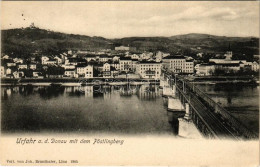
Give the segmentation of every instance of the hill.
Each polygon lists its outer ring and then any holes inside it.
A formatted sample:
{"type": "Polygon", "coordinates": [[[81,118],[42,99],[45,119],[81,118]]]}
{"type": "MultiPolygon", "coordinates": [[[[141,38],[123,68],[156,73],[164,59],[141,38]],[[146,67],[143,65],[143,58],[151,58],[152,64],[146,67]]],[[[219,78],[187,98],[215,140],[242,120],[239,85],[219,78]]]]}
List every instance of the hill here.
{"type": "Polygon", "coordinates": [[[30,54],[36,52],[40,52],[44,54],[52,54],[59,53],[62,51],[72,49],[92,49],[107,48],[111,47],[111,41],[107,39],[100,37],[92,37],[80,35],[68,34],[50,31],[42,29],[36,28],[26,28],[24,29],[18,29],[2,30],[2,52],[10,55],[11,56],[15,54],[22,56],[30,56],[30,54]]]}
{"type": "Polygon", "coordinates": [[[16,29],[2,30],[2,53],[23,57],[31,56],[31,53],[38,52],[45,54],[52,54],[71,49],[86,49],[90,50],[107,49],[112,49],[116,46],[124,45],[136,47],[138,51],[155,51],[159,50],[174,53],[191,54],[195,54],[199,52],[210,53],[223,53],[227,51],[230,44],[233,54],[251,56],[255,54],[259,54],[259,38],[251,37],[233,37],[217,36],[205,34],[193,34],[179,35],[168,37],[132,37],[116,39],[108,39],[101,37],[93,37],[82,35],[67,34],[36,28],[26,28],[24,29],[16,29]]]}
{"type": "Polygon", "coordinates": [[[230,45],[231,50],[236,54],[243,54],[250,55],[259,54],[259,38],[251,37],[232,37],[220,36],[216,36],[205,34],[187,34],[185,35],[180,35],[169,37],[169,39],[173,40],[175,44],[175,45],[182,46],[186,48],[190,48],[192,50],[196,52],[213,52],[222,53],[228,50],[230,45]]]}

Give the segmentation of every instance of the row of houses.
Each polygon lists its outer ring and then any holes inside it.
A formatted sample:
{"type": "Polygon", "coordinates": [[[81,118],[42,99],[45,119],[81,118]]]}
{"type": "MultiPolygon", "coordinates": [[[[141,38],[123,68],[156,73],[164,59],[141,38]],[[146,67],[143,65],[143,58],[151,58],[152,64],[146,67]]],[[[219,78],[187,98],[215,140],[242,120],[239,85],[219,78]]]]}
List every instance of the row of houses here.
{"type": "Polygon", "coordinates": [[[81,77],[85,78],[102,77],[108,78],[113,77],[117,77],[120,73],[124,72],[124,74],[128,73],[137,74],[142,78],[159,78],[161,70],[161,62],[157,62],[153,57],[153,53],[131,54],[128,52],[124,55],[115,55],[111,56],[103,54],[81,54],[83,53],[67,54],[63,53],[63,54],[53,56],[49,56],[43,55],[38,60],[32,59],[28,62],[28,61],[21,58],[10,58],[6,55],[2,57],[1,62],[1,77],[16,78],[26,77],[26,71],[30,70],[32,74],[28,77],[40,78],[47,77],[64,77],[77,78],[81,77]],[[65,72],[61,74],[55,74],[51,73],[57,68],[62,68],[65,72]],[[94,70],[99,75],[94,76],[94,70]]]}
{"type": "Polygon", "coordinates": [[[209,63],[197,63],[194,69],[194,60],[192,57],[180,55],[172,55],[159,51],[155,53],[150,52],[138,53],[126,51],[124,54],[120,53],[114,55],[110,55],[102,53],[91,53],[87,51],[82,52],[69,52],[67,53],[63,53],[53,56],[48,56],[44,55],[37,59],[31,57],[30,61],[19,58],[10,58],[6,55],[1,58],[1,77],[13,77],[15,78],[26,77],[29,69],[31,73],[30,77],[40,78],[45,77],[59,77],[82,78],[104,77],[105,78],[117,77],[121,74],[125,74],[129,73],[138,75],[142,78],[150,78],[159,79],[160,77],[162,68],[178,74],[194,74],[195,70],[197,75],[211,75],[218,69],[223,69],[227,71],[238,71],[241,69],[250,69],[253,71],[259,71],[259,64],[256,62],[248,62],[245,60],[232,60],[232,52],[227,52],[224,59],[209,59],[209,63]]]}
{"type": "Polygon", "coordinates": [[[235,73],[241,70],[248,70],[256,72],[260,71],[259,70],[259,66],[258,62],[254,61],[255,62],[248,62],[245,60],[232,60],[232,55],[233,55],[231,51],[228,51],[225,55],[224,54],[225,58],[219,59],[209,59],[209,61],[208,63],[204,63],[198,64],[195,66],[196,74],[202,76],[206,76],[213,75],[217,70],[221,70],[225,72],[226,73],[231,73],[231,72],[235,73]]]}

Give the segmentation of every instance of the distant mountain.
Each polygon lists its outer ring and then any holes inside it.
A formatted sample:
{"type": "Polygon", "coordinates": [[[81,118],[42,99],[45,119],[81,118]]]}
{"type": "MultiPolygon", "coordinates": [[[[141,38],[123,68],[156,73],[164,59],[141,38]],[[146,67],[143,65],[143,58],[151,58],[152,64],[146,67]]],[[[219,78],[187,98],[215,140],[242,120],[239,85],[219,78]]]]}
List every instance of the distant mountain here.
{"type": "Polygon", "coordinates": [[[184,35],[178,35],[170,37],[168,38],[172,40],[173,40],[175,45],[181,46],[187,48],[189,48],[194,51],[197,52],[201,51],[202,52],[219,52],[221,53],[226,51],[230,48],[235,54],[246,54],[250,55],[255,54],[259,54],[259,38],[251,37],[235,37],[217,36],[205,34],[188,34],[184,35]]]}
{"type": "Polygon", "coordinates": [[[233,37],[217,36],[205,34],[188,34],[184,35],[179,35],[168,37],[132,37],[113,40],[117,43],[125,45],[135,46],[139,50],[151,50],[149,51],[158,50],[167,51],[175,53],[194,54],[199,52],[210,53],[223,53],[227,51],[230,47],[235,54],[244,55],[242,54],[249,55],[259,54],[259,38],[251,37],[233,37]]]}
{"type": "Polygon", "coordinates": [[[122,45],[136,47],[138,52],[147,51],[154,51],[159,50],[173,53],[190,54],[195,54],[199,52],[210,53],[223,53],[227,51],[230,46],[233,53],[241,55],[250,55],[259,54],[259,38],[251,37],[233,37],[217,36],[205,34],[194,34],[179,35],[168,37],[132,37],[116,39],[107,39],[102,37],[68,34],[36,28],[27,28],[23,29],[16,29],[2,30],[2,52],[10,55],[27,56],[31,56],[31,53],[36,52],[41,52],[44,54],[52,54],[71,49],[84,49],[93,50],[113,48],[122,45]]]}

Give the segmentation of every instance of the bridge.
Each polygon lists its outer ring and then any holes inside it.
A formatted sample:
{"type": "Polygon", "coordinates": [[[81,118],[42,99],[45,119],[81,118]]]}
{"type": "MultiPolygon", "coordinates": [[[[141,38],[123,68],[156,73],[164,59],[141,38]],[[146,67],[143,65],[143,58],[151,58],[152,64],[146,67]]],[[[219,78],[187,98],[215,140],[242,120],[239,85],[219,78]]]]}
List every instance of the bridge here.
{"type": "MultiPolygon", "coordinates": [[[[194,84],[189,81],[184,77],[180,75],[174,74],[170,72],[164,71],[162,77],[160,81],[160,87],[163,88],[163,96],[168,98],[168,112],[173,113],[184,112],[185,116],[178,119],[183,125],[183,122],[187,124],[193,123],[201,135],[207,138],[231,138],[239,140],[244,139],[254,139],[259,138],[257,134],[252,132],[244,125],[234,117],[224,108],[210,98],[207,94],[202,91],[194,84]]],[[[192,127],[188,125],[186,128],[192,127]]]]}

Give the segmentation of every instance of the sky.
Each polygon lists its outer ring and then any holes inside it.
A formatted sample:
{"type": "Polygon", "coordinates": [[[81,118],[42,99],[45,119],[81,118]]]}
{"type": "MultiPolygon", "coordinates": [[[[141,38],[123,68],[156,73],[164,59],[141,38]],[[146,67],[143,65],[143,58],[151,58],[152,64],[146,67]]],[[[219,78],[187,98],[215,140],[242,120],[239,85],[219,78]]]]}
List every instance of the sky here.
{"type": "Polygon", "coordinates": [[[27,1],[1,1],[1,29],[6,29],[27,27],[33,22],[37,27],[65,33],[79,34],[91,36],[101,36],[107,38],[118,38],[134,36],[171,36],[192,33],[200,33],[225,36],[252,36],[259,37],[259,2],[255,1],[217,1],[213,2],[203,1],[190,2],[186,1],[174,1],[176,2],[166,1],[162,2],[158,1],[105,1],[79,1],[75,2],[67,1],[41,1],[35,2],[27,1]]]}

